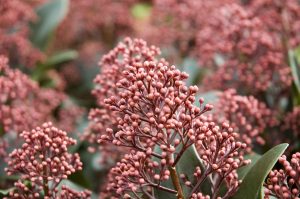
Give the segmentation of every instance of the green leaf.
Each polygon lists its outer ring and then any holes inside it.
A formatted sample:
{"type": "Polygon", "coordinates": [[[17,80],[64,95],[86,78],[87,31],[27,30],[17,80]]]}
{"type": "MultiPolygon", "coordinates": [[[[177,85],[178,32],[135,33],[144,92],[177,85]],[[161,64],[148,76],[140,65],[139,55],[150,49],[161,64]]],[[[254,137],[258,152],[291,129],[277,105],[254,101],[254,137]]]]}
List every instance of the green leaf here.
{"type": "Polygon", "coordinates": [[[91,189],[91,185],[89,181],[86,178],[82,171],[77,171],[79,172],[74,173],[68,177],[69,180],[77,184],[78,185],[87,189],[91,189]]]}
{"type": "Polygon", "coordinates": [[[245,160],[251,160],[251,163],[245,166],[240,168],[238,171],[238,175],[239,179],[243,179],[245,176],[249,171],[256,163],[261,157],[262,156],[256,153],[252,153],[248,155],[243,156],[245,160]]]}
{"type": "Polygon", "coordinates": [[[14,190],[14,188],[9,188],[7,189],[0,189],[0,197],[1,195],[4,196],[8,194],[9,194],[10,191],[14,190]]]}
{"type": "Polygon", "coordinates": [[[36,46],[42,50],[45,50],[49,38],[51,34],[57,27],[62,21],[65,17],[68,11],[69,4],[69,0],[51,0],[46,3],[37,9],[36,12],[38,16],[38,20],[35,22],[31,24],[31,37],[30,35],[31,40],[34,44],[36,46]]]}
{"type": "MultiPolygon", "coordinates": [[[[188,178],[188,180],[192,182],[196,179],[194,179],[194,174],[196,167],[200,167],[202,171],[204,170],[204,166],[202,161],[199,156],[194,145],[193,145],[186,149],[186,150],[179,161],[176,166],[176,171],[177,169],[178,176],[180,176],[180,174],[185,174],[188,178]]],[[[210,194],[211,192],[211,186],[208,178],[207,180],[203,182],[201,189],[201,192],[205,194],[210,194]]],[[[189,193],[190,193],[191,189],[188,187],[182,182],[182,188],[185,196],[188,197],[189,193]]]]}
{"type": "Polygon", "coordinates": [[[189,86],[193,85],[197,85],[201,78],[201,69],[198,64],[196,60],[188,57],[184,59],[182,64],[183,68],[183,71],[189,74],[189,78],[186,80],[186,84],[189,86]]]}
{"type": "Polygon", "coordinates": [[[247,173],[243,179],[243,181],[234,197],[231,198],[236,199],[255,199],[257,198],[259,193],[262,188],[264,182],[269,173],[272,169],[281,155],[283,154],[285,150],[288,146],[289,145],[285,143],[276,146],[271,149],[262,156],[251,168],[247,173]]]}
{"type": "Polygon", "coordinates": [[[290,50],[288,54],[289,54],[289,62],[291,69],[294,82],[295,85],[297,89],[298,93],[300,93],[300,69],[297,63],[297,62],[294,52],[290,50]]]}
{"type": "Polygon", "coordinates": [[[43,63],[44,67],[47,66],[47,67],[52,66],[56,66],[65,62],[74,60],[75,59],[79,56],[78,55],[77,51],[73,50],[66,50],[54,54],[54,55],[47,59],[45,63],[43,63]]]}
{"type": "Polygon", "coordinates": [[[65,62],[73,60],[77,58],[78,57],[78,53],[76,51],[72,50],[64,50],[66,51],[62,51],[55,54],[49,58],[43,63],[39,63],[31,75],[32,79],[38,81],[43,78],[45,78],[46,72],[48,70],[57,67],[61,64],[65,62]]]}
{"type": "Polygon", "coordinates": [[[294,50],[295,56],[296,58],[298,63],[300,63],[300,46],[299,46],[294,50]]]}
{"type": "Polygon", "coordinates": [[[151,10],[152,8],[150,4],[146,3],[138,3],[134,5],[131,10],[132,15],[137,19],[141,19],[142,20],[148,18],[151,14],[151,10]]]}

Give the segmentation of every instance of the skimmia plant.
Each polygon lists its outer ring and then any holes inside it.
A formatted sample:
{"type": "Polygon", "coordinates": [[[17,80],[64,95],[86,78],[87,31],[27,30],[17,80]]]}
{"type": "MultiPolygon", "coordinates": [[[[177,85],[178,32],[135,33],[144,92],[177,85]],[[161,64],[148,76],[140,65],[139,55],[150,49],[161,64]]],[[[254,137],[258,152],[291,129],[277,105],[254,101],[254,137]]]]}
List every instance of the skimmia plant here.
{"type": "Polygon", "coordinates": [[[11,199],[189,199],[300,199],[300,47],[300,0],[107,0],[0,0],[0,198],[11,199]]]}

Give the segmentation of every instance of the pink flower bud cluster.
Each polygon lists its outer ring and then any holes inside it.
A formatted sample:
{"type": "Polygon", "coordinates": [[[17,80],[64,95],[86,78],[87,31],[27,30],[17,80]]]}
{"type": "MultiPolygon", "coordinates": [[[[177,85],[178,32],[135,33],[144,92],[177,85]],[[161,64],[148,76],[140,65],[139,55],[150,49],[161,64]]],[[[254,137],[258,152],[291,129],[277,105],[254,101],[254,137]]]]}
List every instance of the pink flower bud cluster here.
{"type": "Polygon", "coordinates": [[[293,154],[290,161],[289,162],[284,154],[279,160],[280,165],[281,164],[283,168],[278,170],[276,169],[270,172],[270,173],[265,185],[265,199],[273,198],[273,197],[285,199],[298,198],[300,197],[300,153],[298,152],[294,154],[293,154]]]}
{"type": "Polygon", "coordinates": [[[137,0],[91,0],[87,1],[83,0],[70,1],[70,10],[65,19],[59,27],[56,33],[56,38],[53,45],[55,49],[65,49],[67,48],[78,49],[81,59],[85,61],[88,52],[88,60],[98,54],[95,53],[101,50],[106,49],[116,43],[119,36],[131,34],[133,30],[133,20],[131,12],[131,8],[137,0]],[[89,50],[90,49],[97,49],[97,51],[89,50]]]}
{"type": "Polygon", "coordinates": [[[245,5],[246,9],[249,9],[264,22],[264,24],[269,30],[278,35],[278,37],[282,37],[287,40],[285,45],[291,48],[297,47],[300,43],[300,33],[299,35],[300,26],[299,22],[300,16],[299,9],[300,11],[300,5],[299,1],[295,0],[280,1],[268,0],[252,0],[247,4],[245,5]]]}
{"type": "Polygon", "coordinates": [[[212,187],[212,193],[213,199],[220,195],[220,188],[222,183],[226,183],[227,189],[224,194],[224,198],[228,198],[236,192],[241,181],[238,180],[237,170],[241,167],[250,163],[250,160],[244,160],[243,152],[248,146],[244,143],[237,141],[238,135],[227,123],[223,123],[221,127],[212,122],[206,122],[204,121],[200,128],[200,132],[196,139],[197,140],[195,144],[198,151],[200,157],[203,161],[205,165],[204,170],[199,167],[195,168],[194,177],[196,178],[192,181],[192,179],[186,180],[185,184],[192,187],[192,193],[197,193],[197,192],[206,178],[210,176],[212,187]]]}
{"type": "Polygon", "coordinates": [[[59,197],[61,199],[90,199],[91,197],[91,192],[87,190],[81,191],[76,191],[64,185],[63,185],[60,192],[59,197]]]}
{"type": "MultiPolygon", "coordinates": [[[[97,75],[94,81],[96,85],[96,87],[92,92],[95,97],[96,97],[99,108],[93,109],[90,111],[89,118],[91,122],[90,129],[83,135],[83,139],[87,140],[91,143],[96,143],[100,136],[106,133],[106,128],[111,127],[117,127],[117,118],[119,117],[119,113],[113,112],[109,109],[103,101],[111,96],[117,96],[119,95],[117,86],[116,85],[118,81],[124,77],[122,73],[126,66],[136,63],[147,61],[154,61],[160,53],[160,51],[157,47],[153,46],[148,46],[146,42],[140,39],[134,39],[126,38],[124,42],[120,42],[117,46],[106,55],[102,59],[100,63],[101,69],[101,73],[97,75]]],[[[111,151],[118,150],[110,144],[104,144],[100,146],[103,155],[107,154],[109,158],[111,155],[111,151]]],[[[117,157],[119,157],[118,153],[114,153],[117,157]]]]}
{"type": "Polygon", "coordinates": [[[239,140],[247,144],[247,152],[251,152],[253,145],[256,144],[265,145],[265,140],[261,136],[267,128],[274,126],[277,122],[274,114],[264,103],[259,101],[252,96],[242,96],[237,94],[236,90],[230,89],[219,94],[219,99],[216,103],[215,108],[216,106],[215,112],[212,114],[214,119],[218,120],[221,122],[225,122],[229,123],[234,130],[238,133],[239,140]]]}
{"type": "Polygon", "coordinates": [[[292,81],[290,70],[287,63],[287,56],[288,50],[297,47],[300,41],[300,26],[299,22],[300,16],[300,3],[296,0],[281,1],[265,0],[254,0],[243,2],[239,0],[215,0],[207,1],[199,0],[195,1],[191,0],[184,0],[179,2],[175,0],[161,1],[153,1],[153,6],[150,20],[150,24],[146,25],[139,33],[149,41],[156,43],[170,45],[171,43],[176,46],[175,52],[176,56],[195,56],[199,58],[199,62],[205,67],[212,71],[211,74],[204,78],[204,88],[209,89],[226,89],[234,87],[252,94],[263,92],[276,87],[279,91],[288,89],[292,81]]]}
{"type": "Polygon", "coordinates": [[[214,25],[208,25],[206,32],[200,32],[197,38],[197,50],[201,60],[207,60],[211,62],[211,66],[216,71],[211,75],[204,79],[204,85],[208,88],[213,88],[224,89],[233,87],[254,94],[258,92],[265,91],[271,87],[277,87],[280,89],[287,89],[291,84],[292,80],[289,68],[285,61],[286,57],[286,53],[282,46],[281,39],[267,29],[263,21],[247,9],[237,4],[233,3],[222,7],[214,12],[214,19],[218,22],[214,25]],[[207,40],[211,42],[212,49],[208,49],[211,54],[211,58],[201,57],[203,55],[207,55],[206,49],[202,48],[202,44],[207,42],[207,40]],[[218,65],[214,60],[216,54],[222,57],[224,62],[218,65]],[[217,32],[218,36],[211,38],[210,33],[217,32]]]}
{"type": "Polygon", "coordinates": [[[194,50],[196,42],[196,36],[198,32],[203,30],[203,26],[211,19],[206,17],[212,12],[212,10],[216,7],[220,6],[228,2],[232,2],[234,0],[209,0],[211,1],[199,0],[196,1],[192,0],[181,0],[183,1],[171,0],[163,1],[157,0],[152,1],[152,6],[151,15],[149,21],[145,26],[138,31],[138,35],[139,34],[148,41],[157,45],[169,47],[170,46],[175,46],[175,51],[177,50],[180,52],[175,56],[185,56],[193,53],[192,51],[194,50]]]}
{"type": "Polygon", "coordinates": [[[19,181],[15,183],[16,189],[10,193],[10,197],[15,198],[39,198],[42,191],[45,198],[53,198],[58,191],[58,186],[62,180],[67,179],[68,176],[77,171],[82,170],[82,163],[80,160],[79,154],[71,154],[67,151],[68,147],[76,144],[76,140],[68,137],[66,132],[58,129],[50,123],[45,123],[40,127],[35,128],[31,131],[23,131],[20,136],[25,142],[21,148],[13,150],[9,155],[8,168],[5,169],[8,175],[19,174],[21,177],[19,181]],[[26,185],[26,181],[30,181],[31,189],[26,185]]]}
{"type": "Polygon", "coordinates": [[[0,14],[1,12],[0,21],[0,54],[5,55],[10,58],[10,63],[14,65],[24,65],[27,67],[32,67],[38,61],[43,59],[43,54],[37,49],[33,46],[29,40],[29,36],[28,23],[36,19],[34,8],[30,5],[30,1],[26,1],[10,0],[8,1],[4,0],[0,0],[0,14]]]}
{"type": "Polygon", "coordinates": [[[149,187],[157,188],[162,190],[171,192],[172,193],[176,193],[176,191],[160,185],[163,181],[167,181],[170,177],[170,172],[165,162],[161,161],[156,161],[151,159],[151,154],[149,153],[137,152],[133,151],[130,153],[125,155],[121,161],[117,163],[115,167],[111,169],[108,178],[109,180],[106,186],[106,191],[110,192],[110,196],[116,197],[121,196],[128,198],[129,194],[127,193],[132,193],[136,195],[149,192],[149,187]]]}
{"type": "Polygon", "coordinates": [[[33,118],[33,122],[37,120],[40,115],[35,113],[33,108],[27,106],[25,105],[29,103],[24,100],[30,95],[32,91],[38,89],[38,85],[34,82],[29,79],[26,75],[17,70],[10,69],[7,64],[8,60],[6,57],[0,56],[0,86],[1,92],[0,119],[1,127],[3,128],[4,132],[8,132],[12,130],[19,132],[23,130],[27,130],[31,127],[27,126],[32,122],[25,122],[26,118],[33,118]],[[27,113],[27,117],[22,116],[27,113]]]}
{"type": "Polygon", "coordinates": [[[26,75],[17,69],[13,69],[8,66],[8,60],[5,56],[0,56],[0,91],[1,89],[0,98],[0,127],[5,131],[1,133],[7,133],[14,132],[19,133],[25,130],[30,130],[36,126],[41,125],[44,121],[51,120],[64,130],[73,131],[77,123],[78,118],[83,114],[83,110],[74,104],[70,102],[62,92],[49,88],[41,88],[37,83],[33,81],[26,75]],[[54,110],[58,110],[58,117],[56,118],[53,114],[54,110]],[[62,107],[58,106],[62,105],[62,107]]]}
{"type": "MultiPolygon", "coordinates": [[[[123,68],[122,73],[115,85],[115,94],[104,101],[111,111],[117,113],[117,131],[114,126],[107,128],[106,133],[100,136],[100,144],[107,142],[112,143],[119,147],[128,147],[132,149],[131,153],[126,155],[110,172],[110,179],[105,192],[111,192],[113,196],[120,196],[129,197],[129,192],[135,194],[142,193],[149,194],[151,189],[160,189],[174,194],[178,191],[162,186],[158,180],[169,180],[170,168],[174,168],[186,150],[195,143],[202,158],[206,163],[206,170],[195,183],[195,188],[192,193],[197,193],[200,185],[209,175],[218,176],[220,181],[215,184],[216,194],[219,194],[219,183],[226,181],[228,186],[228,195],[232,195],[236,190],[239,184],[237,178],[236,169],[248,163],[248,161],[244,161],[240,151],[246,149],[246,144],[236,141],[237,134],[226,123],[220,128],[213,123],[208,123],[203,115],[206,112],[211,110],[212,106],[208,104],[204,105],[200,98],[200,107],[195,106],[195,95],[198,90],[197,86],[187,87],[184,82],[189,75],[180,71],[163,60],[157,61],[134,61],[123,68]],[[157,160],[155,164],[153,157],[157,160]],[[161,153],[157,152],[158,147],[161,153]]],[[[190,185],[195,182],[185,182],[190,185]]]]}
{"type": "MultiPolygon", "coordinates": [[[[146,61],[143,63],[135,63],[126,67],[127,68],[123,71],[124,77],[116,84],[119,89],[119,97],[113,96],[104,101],[110,108],[113,111],[119,112],[121,115],[118,119],[118,131],[114,131],[110,128],[107,129],[107,134],[101,135],[100,142],[109,141],[118,146],[124,146],[133,148],[145,152],[151,149],[156,145],[159,145],[161,149],[170,155],[174,153],[177,146],[181,143],[188,145],[194,142],[198,131],[194,130],[199,124],[200,117],[203,113],[213,108],[209,105],[199,108],[193,105],[195,101],[195,95],[198,89],[196,86],[186,87],[184,81],[188,75],[179,71],[175,66],[171,66],[163,61],[158,63],[146,61]]],[[[174,163],[168,162],[172,165],[174,163]]]]}

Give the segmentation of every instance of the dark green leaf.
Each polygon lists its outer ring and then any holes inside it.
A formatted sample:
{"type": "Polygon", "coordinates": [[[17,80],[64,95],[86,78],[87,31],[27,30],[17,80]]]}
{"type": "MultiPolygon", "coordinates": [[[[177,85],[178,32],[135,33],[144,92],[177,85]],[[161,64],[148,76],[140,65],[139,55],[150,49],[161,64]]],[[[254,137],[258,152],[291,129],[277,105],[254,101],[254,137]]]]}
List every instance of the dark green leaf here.
{"type": "Polygon", "coordinates": [[[30,35],[31,40],[34,44],[36,46],[42,50],[45,50],[45,48],[48,42],[48,40],[51,34],[61,22],[67,14],[69,5],[69,0],[51,0],[46,3],[37,9],[38,20],[34,23],[31,26],[31,37],[30,35]]]}
{"type": "MultiPolygon", "coordinates": [[[[180,160],[177,164],[176,167],[178,174],[179,177],[181,173],[182,174],[185,174],[188,178],[188,180],[192,182],[195,180],[194,177],[195,168],[199,166],[203,172],[204,167],[203,163],[198,154],[194,145],[192,145],[185,151],[180,160]]],[[[201,192],[205,194],[210,194],[211,192],[210,188],[212,186],[211,185],[208,178],[206,181],[204,181],[201,187],[201,192]]],[[[182,188],[185,196],[187,197],[191,191],[189,187],[185,186],[183,182],[182,183],[182,188]]]]}
{"type": "Polygon", "coordinates": [[[297,60],[298,63],[300,63],[300,46],[299,46],[293,51],[295,52],[295,56],[297,60]]]}
{"type": "Polygon", "coordinates": [[[42,64],[47,67],[52,66],[56,66],[65,62],[74,60],[75,59],[78,57],[78,53],[74,50],[64,50],[66,51],[62,51],[55,54],[46,60],[46,62],[42,64]]]}
{"type": "Polygon", "coordinates": [[[82,171],[77,171],[79,172],[74,173],[68,177],[69,180],[77,184],[78,185],[87,189],[91,189],[91,185],[89,181],[86,178],[82,171]]]}
{"type": "Polygon", "coordinates": [[[8,189],[0,189],[0,197],[2,195],[3,196],[7,195],[10,191],[14,190],[14,188],[10,188],[8,189]]]}
{"type": "Polygon", "coordinates": [[[257,198],[260,191],[267,176],[274,166],[279,158],[284,152],[285,150],[288,146],[288,144],[281,144],[274,147],[264,154],[251,168],[247,173],[243,179],[243,181],[237,193],[231,198],[236,199],[255,199],[257,198]]]}
{"type": "Polygon", "coordinates": [[[290,50],[289,53],[289,61],[291,69],[294,82],[295,85],[297,89],[298,93],[300,93],[300,69],[297,63],[297,62],[294,52],[290,50]]]}
{"type": "Polygon", "coordinates": [[[238,170],[238,175],[239,179],[243,179],[248,172],[256,163],[261,157],[262,156],[256,153],[251,153],[253,154],[245,155],[244,159],[245,157],[245,160],[249,160],[250,158],[251,162],[251,163],[243,167],[238,170]]]}

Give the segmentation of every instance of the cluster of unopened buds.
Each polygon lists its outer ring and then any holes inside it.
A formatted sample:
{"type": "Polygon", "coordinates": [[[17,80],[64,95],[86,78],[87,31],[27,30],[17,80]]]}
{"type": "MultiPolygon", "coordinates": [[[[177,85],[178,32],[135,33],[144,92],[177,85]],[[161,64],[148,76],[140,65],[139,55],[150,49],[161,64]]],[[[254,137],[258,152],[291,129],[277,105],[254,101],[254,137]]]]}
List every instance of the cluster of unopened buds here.
{"type": "MultiPolygon", "coordinates": [[[[92,92],[97,99],[97,103],[99,107],[90,111],[89,118],[91,122],[89,129],[83,134],[82,139],[87,140],[91,143],[97,143],[97,141],[100,137],[106,130],[106,128],[113,127],[115,132],[118,130],[117,125],[118,123],[117,118],[120,117],[120,114],[116,112],[112,112],[109,108],[103,101],[111,96],[119,97],[118,89],[116,85],[120,79],[121,79],[125,76],[122,74],[125,67],[137,62],[154,61],[160,53],[160,51],[157,47],[153,46],[148,46],[146,42],[140,39],[135,39],[125,38],[124,42],[120,42],[117,46],[106,55],[104,55],[100,63],[101,69],[101,73],[97,75],[94,81],[96,85],[96,87],[92,92]]],[[[119,159],[119,155],[127,151],[126,149],[118,147],[118,149],[109,143],[102,143],[100,147],[104,159],[119,159]],[[111,152],[115,151],[114,152],[113,157],[111,152]]],[[[90,149],[94,150],[93,148],[90,149]]]]}
{"type": "MultiPolygon", "coordinates": [[[[54,198],[58,195],[63,194],[63,195],[72,194],[71,189],[63,188],[61,193],[59,186],[63,180],[67,179],[69,175],[78,171],[82,170],[82,163],[80,160],[79,154],[72,154],[67,151],[68,147],[76,144],[76,140],[68,137],[66,132],[58,129],[51,124],[53,123],[44,123],[41,127],[37,127],[31,131],[25,131],[20,134],[20,137],[25,141],[21,148],[13,150],[9,155],[8,166],[5,170],[9,176],[15,174],[20,175],[20,179],[15,183],[15,187],[9,194],[9,198],[40,198],[41,194],[46,198],[50,199],[54,198]]],[[[73,194],[76,195],[75,191],[73,194]]]]}
{"type": "Polygon", "coordinates": [[[280,165],[281,164],[283,168],[278,170],[276,169],[270,172],[270,173],[265,185],[265,198],[268,199],[272,197],[280,198],[285,199],[295,198],[299,198],[300,194],[300,153],[298,152],[294,154],[293,154],[290,161],[289,162],[284,154],[279,160],[280,165]]]}
{"type": "Polygon", "coordinates": [[[221,122],[226,122],[230,124],[239,135],[238,139],[247,144],[247,152],[251,152],[254,144],[264,145],[265,141],[261,136],[266,129],[275,125],[277,122],[275,115],[263,102],[261,102],[252,96],[242,96],[237,94],[236,90],[232,89],[229,89],[219,94],[218,99],[215,106],[215,110],[212,114],[213,119],[217,120],[221,122]]]}
{"type": "MultiPolygon", "coordinates": [[[[162,59],[150,61],[136,60],[120,68],[122,76],[116,83],[114,87],[116,94],[104,100],[106,107],[118,115],[116,119],[118,131],[113,128],[107,128],[106,133],[101,135],[99,140],[100,144],[105,143],[111,143],[117,146],[130,148],[131,152],[124,157],[109,173],[109,181],[106,187],[106,193],[111,192],[110,197],[127,196],[131,194],[137,196],[142,193],[152,197],[152,189],[157,189],[182,196],[183,192],[179,181],[184,181],[186,185],[192,188],[190,196],[194,193],[198,193],[200,185],[208,178],[213,179],[213,198],[218,197],[221,183],[226,181],[227,191],[223,197],[227,198],[235,193],[239,184],[236,171],[240,167],[246,165],[249,161],[244,160],[240,152],[246,149],[246,144],[236,141],[237,135],[229,125],[225,123],[220,127],[206,118],[203,114],[213,109],[212,105],[204,104],[204,99],[199,99],[200,107],[195,106],[195,96],[198,90],[197,86],[187,87],[184,82],[189,76],[185,73],[181,72],[174,66],[162,59]],[[197,174],[197,169],[194,179],[190,179],[183,173],[179,176],[176,170],[176,166],[186,151],[196,147],[204,163],[205,169],[197,174]],[[170,179],[174,185],[174,189],[163,186],[163,182],[170,179]]],[[[124,49],[125,52],[131,49],[124,49]]]]}

